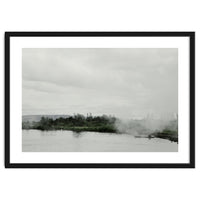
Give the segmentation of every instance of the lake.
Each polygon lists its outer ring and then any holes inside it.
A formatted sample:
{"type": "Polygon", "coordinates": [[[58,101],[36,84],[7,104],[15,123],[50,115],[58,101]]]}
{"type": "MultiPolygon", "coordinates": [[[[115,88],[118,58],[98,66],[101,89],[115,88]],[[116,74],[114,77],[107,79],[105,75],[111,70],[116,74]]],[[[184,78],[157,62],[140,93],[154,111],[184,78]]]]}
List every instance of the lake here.
{"type": "Polygon", "coordinates": [[[54,131],[27,130],[22,130],[22,151],[25,152],[178,152],[178,144],[164,139],[154,138],[150,139],[146,138],[136,138],[132,135],[128,134],[114,134],[108,133],[86,132],[77,133],[70,131],[65,131],[60,130],[54,131]]]}

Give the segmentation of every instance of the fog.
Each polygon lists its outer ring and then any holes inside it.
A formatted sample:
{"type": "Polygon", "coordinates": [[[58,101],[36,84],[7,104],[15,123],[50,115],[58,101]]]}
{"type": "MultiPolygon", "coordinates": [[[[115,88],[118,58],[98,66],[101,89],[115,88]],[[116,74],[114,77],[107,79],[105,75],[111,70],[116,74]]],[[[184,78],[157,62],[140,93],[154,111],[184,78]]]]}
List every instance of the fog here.
{"type": "Polygon", "coordinates": [[[22,52],[22,88],[23,96],[22,111],[24,115],[42,114],[47,115],[65,114],[70,115],[77,113],[84,114],[91,113],[94,115],[113,115],[121,119],[137,119],[146,118],[149,114],[156,118],[162,119],[166,117],[174,119],[174,113],[178,113],[178,49],[163,49],[157,48],[149,49],[128,49],[118,48],[114,49],[110,48],[106,49],[65,49],[25,48],[22,52]]]}
{"type": "Polygon", "coordinates": [[[161,132],[165,129],[167,129],[173,131],[177,131],[178,129],[178,122],[176,118],[169,120],[171,119],[149,119],[145,118],[147,119],[137,120],[118,119],[115,124],[116,127],[119,132],[126,133],[133,135],[147,135],[151,134],[155,132],[161,132]]]}

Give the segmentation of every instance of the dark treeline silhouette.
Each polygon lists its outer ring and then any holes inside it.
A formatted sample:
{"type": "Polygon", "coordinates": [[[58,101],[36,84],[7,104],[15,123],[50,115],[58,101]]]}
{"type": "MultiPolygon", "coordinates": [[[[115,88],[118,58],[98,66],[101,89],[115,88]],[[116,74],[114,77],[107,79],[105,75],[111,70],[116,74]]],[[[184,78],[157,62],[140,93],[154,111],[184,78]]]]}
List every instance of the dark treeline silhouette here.
{"type": "Polygon", "coordinates": [[[103,116],[92,116],[92,113],[86,116],[79,114],[78,114],[64,118],[62,117],[55,119],[45,117],[41,117],[41,120],[38,122],[29,122],[31,121],[22,122],[22,129],[36,129],[44,131],[47,130],[70,130],[78,133],[85,131],[103,132],[112,133],[121,133],[132,134],[137,131],[137,135],[134,137],[147,137],[150,139],[155,137],[165,139],[167,139],[171,141],[178,142],[178,120],[171,120],[161,128],[154,129],[150,129],[151,123],[150,122],[158,123],[158,124],[162,122],[162,120],[145,120],[147,119],[139,120],[131,120],[127,123],[125,123],[113,116],[101,115],[103,116]]]}
{"type": "Polygon", "coordinates": [[[55,119],[44,117],[43,116],[39,122],[23,122],[22,124],[22,128],[25,129],[29,129],[50,130],[71,130],[76,132],[87,131],[108,132],[113,133],[117,133],[117,131],[115,127],[115,123],[117,119],[114,117],[105,115],[101,116],[92,116],[91,114],[86,116],[80,114],[76,114],[76,115],[65,118],[60,117],[60,118],[53,120],[55,119]]]}

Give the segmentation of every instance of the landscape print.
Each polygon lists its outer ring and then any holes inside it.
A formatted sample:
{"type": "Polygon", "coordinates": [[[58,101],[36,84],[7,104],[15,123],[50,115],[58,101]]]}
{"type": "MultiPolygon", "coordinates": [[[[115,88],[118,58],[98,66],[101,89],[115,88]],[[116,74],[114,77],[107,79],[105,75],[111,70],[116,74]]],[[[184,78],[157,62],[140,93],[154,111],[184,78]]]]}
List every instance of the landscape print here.
{"type": "Polygon", "coordinates": [[[178,152],[178,48],[24,48],[22,51],[22,151],[25,152],[178,152]]]}

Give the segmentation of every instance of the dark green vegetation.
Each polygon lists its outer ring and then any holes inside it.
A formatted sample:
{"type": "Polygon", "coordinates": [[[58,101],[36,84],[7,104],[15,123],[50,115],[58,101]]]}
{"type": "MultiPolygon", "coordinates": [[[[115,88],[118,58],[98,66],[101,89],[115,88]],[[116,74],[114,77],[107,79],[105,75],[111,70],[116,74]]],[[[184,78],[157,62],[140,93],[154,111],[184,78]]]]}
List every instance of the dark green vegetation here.
{"type": "Polygon", "coordinates": [[[170,122],[162,131],[158,131],[152,134],[150,134],[150,136],[164,139],[167,139],[173,142],[177,142],[178,144],[178,121],[176,120],[172,121],[170,121],[170,122]]]}
{"type": "Polygon", "coordinates": [[[162,130],[164,131],[154,133],[148,136],[151,137],[155,137],[165,139],[167,139],[173,142],[178,142],[178,131],[169,130],[167,129],[162,130]]]}
{"type": "Polygon", "coordinates": [[[23,122],[22,124],[22,128],[25,129],[29,129],[50,130],[71,130],[77,132],[88,131],[103,132],[116,133],[118,132],[116,128],[115,129],[115,124],[116,118],[114,117],[104,115],[102,116],[94,116],[90,115],[86,117],[82,115],[78,114],[77,115],[71,116],[67,118],[61,118],[63,117],[54,120],[49,118],[42,117],[40,121],[31,123],[29,122],[23,122]]]}
{"type": "Polygon", "coordinates": [[[136,132],[139,134],[134,137],[141,138],[160,138],[169,140],[173,142],[178,142],[178,124],[177,120],[168,121],[167,125],[164,125],[158,130],[149,129],[152,123],[161,124],[164,122],[161,120],[131,120],[130,119],[128,123],[124,123],[115,117],[103,115],[104,116],[95,116],[89,115],[85,116],[78,113],[77,115],[65,117],[61,117],[54,119],[46,117],[41,117],[40,121],[36,122],[32,122],[28,121],[22,123],[22,129],[27,129],[50,130],[69,130],[73,131],[77,133],[87,131],[101,132],[112,133],[122,133],[133,134],[136,132]]]}

